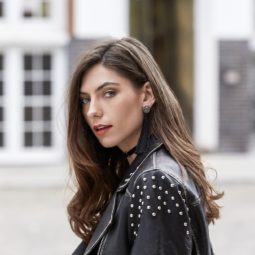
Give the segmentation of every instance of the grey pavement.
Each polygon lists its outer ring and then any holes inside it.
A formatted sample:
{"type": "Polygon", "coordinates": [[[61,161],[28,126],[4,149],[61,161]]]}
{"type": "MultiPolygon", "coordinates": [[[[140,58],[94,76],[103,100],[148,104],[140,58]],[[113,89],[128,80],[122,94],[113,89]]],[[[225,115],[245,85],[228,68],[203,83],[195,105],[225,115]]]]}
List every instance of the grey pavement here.
{"type": "MultiPolygon", "coordinates": [[[[38,168],[34,169],[29,167],[19,168],[6,168],[0,170],[0,255],[70,255],[73,250],[80,241],[72,232],[69,226],[66,211],[66,206],[71,194],[70,189],[65,188],[66,186],[68,171],[66,167],[38,168]]],[[[225,196],[220,203],[223,207],[221,217],[214,225],[210,226],[210,231],[212,242],[216,255],[255,255],[255,249],[255,159],[254,155],[214,155],[203,155],[203,160],[208,167],[214,167],[218,172],[218,178],[215,182],[219,190],[225,190],[225,196]]],[[[208,174],[213,179],[213,172],[208,174]]]]}
{"type": "MultiPolygon", "coordinates": [[[[67,192],[62,188],[15,188],[10,189],[0,189],[0,255],[69,255],[79,242],[79,239],[71,232],[68,222],[65,207],[68,200],[67,192]]],[[[255,188],[255,184],[221,184],[220,186],[226,194],[221,203],[223,206],[221,219],[217,221],[215,225],[210,227],[210,232],[212,241],[216,254],[221,255],[231,254],[232,255],[254,255],[255,247],[255,205],[254,200],[255,188]]]]}

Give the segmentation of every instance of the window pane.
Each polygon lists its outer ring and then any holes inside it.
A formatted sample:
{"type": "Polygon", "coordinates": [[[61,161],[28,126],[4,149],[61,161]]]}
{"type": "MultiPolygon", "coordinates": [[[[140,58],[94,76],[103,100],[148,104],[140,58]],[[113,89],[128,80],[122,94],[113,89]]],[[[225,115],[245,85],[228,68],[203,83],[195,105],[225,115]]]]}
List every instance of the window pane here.
{"type": "Polygon", "coordinates": [[[3,94],[3,83],[4,82],[0,81],[0,96],[4,95],[3,94]]]}
{"type": "Polygon", "coordinates": [[[46,121],[50,121],[51,119],[51,107],[47,106],[45,107],[43,107],[43,120],[46,121]]]}
{"type": "Polygon", "coordinates": [[[3,17],[4,13],[3,15],[3,3],[4,2],[0,1],[0,17],[3,17]]]}
{"type": "Polygon", "coordinates": [[[3,70],[3,55],[0,54],[0,71],[3,70]]]}
{"type": "Polygon", "coordinates": [[[0,106],[0,122],[2,122],[4,118],[4,117],[3,114],[4,116],[4,111],[3,107],[0,106]]]}
{"type": "Polygon", "coordinates": [[[49,17],[50,16],[49,11],[50,7],[49,9],[50,5],[49,7],[49,2],[47,1],[42,1],[41,6],[41,13],[42,17],[49,17]]]}
{"type": "Polygon", "coordinates": [[[25,137],[24,141],[25,139],[24,143],[25,147],[31,147],[33,144],[33,133],[31,132],[25,132],[25,137]]]}
{"type": "Polygon", "coordinates": [[[25,107],[24,110],[24,120],[27,121],[32,121],[33,117],[32,114],[33,110],[32,112],[32,107],[25,107]]]}
{"type": "Polygon", "coordinates": [[[24,76],[23,74],[24,79],[23,84],[24,88],[24,95],[25,103],[23,109],[23,120],[25,128],[23,135],[24,143],[24,147],[45,147],[52,146],[52,140],[53,134],[51,130],[52,112],[51,100],[52,86],[51,75],[52,61],[53,57],[49,52],[41,53],[35,53],[26,52],[24,55],[24,69],[23,67],[24,76]]]}
{"type": "Polygon", "coordinates": [[[24,69],[27,70],[32,70],[32,55],[30,55],[26,54],[24,57],[24,69]]]}
{"type": "Polygon", "coordinates": [[[3,132],[0,132],[0,147],[3,147],[4,145],[4,136],[3,132]]]}
{"type": "Polygon", "coordinates": [[[32,85],[33,87],[32,81],[25,81],[24,92],[25,95],[32,95],[33,91],[32,93],[33,89],[32,91],[32,85]]]}
{"type": "Polygon", "coordinates": [[[51,82],[49,81],[44,81],[43,84],[43,95],[51,95],[51,82]]]}
{"type": "Polygon", "coordinates": [[[42,95],[43,91],[42,86],[42,82],[34,82],[33,85],[33,95],[42,95]]]}
{"type": "Polygon", "coordinates": [[[51,146],[52,143],[51,138],[51,132],[43,132],[43,146],[51,146]]]}
{"type": "Polygon", "coordinates": [[[30,18],[37,17],[46,18],[50,16],[50,5],[49,1],[43,0],[25,0],[27,1],[22,0],[24,1],[23,8],[23,17],[26,18],[30,18]]]}
{"type": "Polygon", "coordinates": [[[43,57],[43,70],[50,70],[51,68],[51,56],[48,54],[44,54],[43,57]]]}

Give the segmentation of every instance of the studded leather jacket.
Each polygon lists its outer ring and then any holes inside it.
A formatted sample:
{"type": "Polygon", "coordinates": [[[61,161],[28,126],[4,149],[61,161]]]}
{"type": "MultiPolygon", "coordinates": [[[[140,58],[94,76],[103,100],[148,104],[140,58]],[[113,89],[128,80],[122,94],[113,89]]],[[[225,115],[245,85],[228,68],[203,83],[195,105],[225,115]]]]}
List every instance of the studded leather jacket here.
{"type": "Polygon", "coordinates": [[[137,157],[130,166],[118,188],[112,197],[88,245],[82,242],[73,253],[73,255],[90,255],[94,254],[107,255],[200,255],[212,255],[213,253],[209,237],[208,229],[202,197],[198,189],[191,178],[185,170],[180,167],[167,151],[162,143],[157,140],[153,139],[143,154],[137,157]]]}

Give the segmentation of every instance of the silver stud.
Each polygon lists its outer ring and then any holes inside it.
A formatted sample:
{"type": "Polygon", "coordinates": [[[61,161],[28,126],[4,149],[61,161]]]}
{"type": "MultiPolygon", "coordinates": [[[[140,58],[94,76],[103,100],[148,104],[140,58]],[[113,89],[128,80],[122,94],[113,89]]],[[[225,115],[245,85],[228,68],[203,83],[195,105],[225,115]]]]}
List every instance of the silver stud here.
{"type": "Polygon", "coordinates": [[[135,236],[137,234],[135,230],[134,233],[135,236]]]}
{"type": "Polygon", "coordinates": [[[142,213],[143,209],[142,210],[141,208],[140,213],[142,213]]]}
{"type": "Polygon", "coordinates": [[[165,201],[163,201],[163,205],[167,205],[167,202],[165,201]]]}
{"type": "Polygon", "coordinates": [[[133,214],[130,214],[130,218],[133,218],[133,214]]]}
{"type": "Polygon", "coordinates": [[[132,198],[136,197],[135,196],[135,194],[132,194],[132,198]]]}
{"type": "Polygon", "coordinates": [[[187,222],[184,222],[184,226],[187,227],[188,223],[187,225],[187,222]]]}
{"type": "Polygon", "coordinates": [[[156,197],[159,199],[157,200],[161,200],[161,196],[156,197]]]}
{"type": "Polygon", "coordinates": [[[141,188],[139,187],[141,186],[137,185],[137,189],[141,188]]]}
{"type": "Polygon", "coordinates": [[[174,187],[174,184],[169,185],[172,187],[174,187]]]}
{"type": "Polygon", "coordinates": [[[179,215],[183,215],[183,212],[181,211],[180,210],[179,215]]]}
{"type": "Polygon", "coordinates": [[[140,204],[142,201],[141,197],[139,200],[140,204]]]}
{"type": "Polygon", "coordinates": [[[181,195],[181,191],[178,191],[179,195],[181,195]]]}
{"type": "Polygon", "coordinates": [[[186,233],[188,236],[190,232],[188,231],[186,231],[186,233]]]}
{"type": "Polygon", "coordinates": [[[130,204],[130,207],[133,208],[134,206],[134,204],[130,204]]]}
{"type": "Polygon", "coordinates": [[[162,190],[162,187],[161,186],[157,187],[160,189],[158,190],[162,190]]]}
{"type": "Polygon", "coordinates": [[[154,216],[155,218],[156,214],[155,211],[154,213],[153,211],[152,216],[154,216]]]}
{"type": "Polygon", "coordinates": [[[166,189],[165,192],[165,194],[168,194],[169,193],[166,189]]]}
{"type": "Polygon", "coordinates": [[[171,196],[171,199],[174,200],[175,199],[174,196],[171,196]]]}
{"type": "Polygon", "coordinates": [[[155,180],[155,176],[152,176],[151,179],[154,180],[155,180]]]}
{"type": "Polygon", "coordinates": [[[165,176],[161,176],[161,179],[165,179],[165,176]]]}
{"type": "Polygon", "coordinates": [[[151,209],[151,205],[150,207],[148,204],[147,209],[151,209]]]}
{"type": "Polygon", "coordinates": [[[152,185],[152,188],[155,189],[156,187],[156,185],[152,185]]]}
{"type": "Polygon", "coordinates": [[[161,210],[161,206],[156,207],[159,209],[157,210],[161,210]]]}
{"type": "Polygon", "coordinates": [[[139,211],[141,208],[140,204],[138,207],[139,211]]]}
{"type": "Polygon", "coordinates": [[[138,214],[138,218],[142,217],[141,216],[141,214],[138,214]]]}
{"type": "Polygon", "coordinates": [[[140,226],[140,224],[138,224],[138,229],[140,226]]]}
{"type": "Polygon", "coordinates": [[[146,185],[144,186],[143,187],[144,190],[148,188],[147,187],[146,185]]]}
{"type": "Polygon", "coordinates": [[[134,227],[134,223],[131,223],[131,227],[134,227]]]}
{"type": "Polygon", "coordinates": [[[171,210],[169,209],[166,211],[169,213],[171,213],[171,210]]]}
{"type": "Polygon", "coordinates": [[[141,191],[140,194],[143,195],[143,191],[141,191]]]}
{"type": "Polygon", "coordinates": [[[179,207],[179,205],[180,204],[176,203],[176,207],[179,207]]]}
{"type": "Polygon", "coordinates": [[[145,197],[148,199],[150,199],[150,196],[148,195],[145,197]]]}
{"type": "Polygon", "coordinates": [[[144,201],[143,200],[141,204],[144,205],[144,201]]]}
{"type": "Polygon", "coordinates": [[[144,177],[143,180],[144,181],[146,181],[148,179],[144,177]]]}

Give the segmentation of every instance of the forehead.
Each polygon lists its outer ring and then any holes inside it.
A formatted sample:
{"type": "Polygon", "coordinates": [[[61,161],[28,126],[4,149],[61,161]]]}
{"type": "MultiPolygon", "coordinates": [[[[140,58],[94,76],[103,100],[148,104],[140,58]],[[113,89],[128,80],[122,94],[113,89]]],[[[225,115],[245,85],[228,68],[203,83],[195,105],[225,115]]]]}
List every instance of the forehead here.
{"type": "Polygon", "coordinates": [[[132,86],[132,82],[128,79],[121,75],[116,71],[106,67],[101,64],[97,64],[93,66],[83,75],[81,87],[81,92],[86,93],[93,91],[99,87],[104,84],[119,84],[120,86],[128,84],[132,86]]]}

